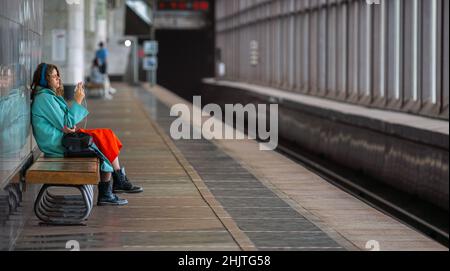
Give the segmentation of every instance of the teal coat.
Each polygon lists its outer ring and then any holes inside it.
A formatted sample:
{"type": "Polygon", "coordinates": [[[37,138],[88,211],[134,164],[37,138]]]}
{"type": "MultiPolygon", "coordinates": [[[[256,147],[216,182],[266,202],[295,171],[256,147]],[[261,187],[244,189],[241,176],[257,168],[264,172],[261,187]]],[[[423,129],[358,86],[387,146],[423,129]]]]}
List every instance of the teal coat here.
{"type": "MultiPolygon", "coordinates": [[[[83,120],[89,113],[86,108],[76,103],[69,107],[64,98],[57,96],[53,90],[38,87],[37,92],[34,98],[31,108],[31,120],[33,129],[33,133],[40,150],[44,153],[46,157],[59,158],[64,157],[64,149],[61,142],[64,135],[63,130],[64,126],[71,128],[83,120]]],[[[106,172],[113,172],[113,167],[103,154],[103,161],[101,167],[101,171],[106,172]]],[[[95,145],[95,149],[101,154],[101,153],[95,145]]]]}

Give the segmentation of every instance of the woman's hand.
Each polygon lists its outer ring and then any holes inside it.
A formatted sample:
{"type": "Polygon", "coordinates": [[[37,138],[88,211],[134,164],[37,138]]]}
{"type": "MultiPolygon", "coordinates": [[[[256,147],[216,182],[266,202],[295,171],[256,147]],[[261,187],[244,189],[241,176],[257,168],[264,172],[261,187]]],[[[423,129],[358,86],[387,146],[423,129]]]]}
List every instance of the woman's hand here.
{"type": "Polygon", "coordinates": [[[85,97],[84,87],[82,82],[81,82],[77,84],[75,92],[74,97],[75,102],[81,105],[85,97]]]}
{"type": "Polygon", "coordinates": [[[75,127],[71,129],[66,126],[64,126],[63,130],[64,134],[74,133],[79,130],[77,128],[75,125],[75,127]]]}

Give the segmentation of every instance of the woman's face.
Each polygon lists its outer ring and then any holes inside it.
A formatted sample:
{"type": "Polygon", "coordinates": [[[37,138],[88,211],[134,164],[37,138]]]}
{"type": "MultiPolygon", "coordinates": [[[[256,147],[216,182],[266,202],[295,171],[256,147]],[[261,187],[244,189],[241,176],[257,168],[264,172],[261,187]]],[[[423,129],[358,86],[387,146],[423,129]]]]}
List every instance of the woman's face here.
{"type": "Polygon", "coordinates": [[[50,76],[48,84],[50,88],[55,90],[59,88],[60,86],[60,78],[56,69],[53,69],[50,75],[50,76]]]}

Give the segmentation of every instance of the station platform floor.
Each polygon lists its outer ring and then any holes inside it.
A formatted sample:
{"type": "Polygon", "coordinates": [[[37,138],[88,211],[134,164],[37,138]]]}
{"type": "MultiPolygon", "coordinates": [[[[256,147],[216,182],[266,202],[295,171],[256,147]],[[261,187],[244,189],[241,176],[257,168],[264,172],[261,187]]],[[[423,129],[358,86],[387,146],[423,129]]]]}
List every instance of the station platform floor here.
{"type": "MultiPolygon", "coordinates": [[[[88,98],[88,128],[112,128],[124,144],[120,159],[132,182],[144,187],[144,193],[123,195],[130,203],[125,207],[95,207],[86,226],[42,226],[32,212],[33,202],[39,187],[30,186],[25,194],[20,223],[16,221],[16,238],[11,246],[12,250],[66,250],[67,241],[74,240],[78,242],[81,250],[208,251],[302,250],[313,251],[370,250],[374,240],[381,250],[434,250],[449,251],[445,247],[333,186],[299,164],[274,151],[259,151],[258,142],[251,140],[171,140],[169,132],[170,125],[175,118],[169,115],[171,105],[180,103],[191,104],[161,87],[152,87],[145,85],[134,87],[124,84],[114,84],[118,91],[112,101],[88,98]]],[[[201,123],[193,123],[194,127],[199,127],[201,123]]]]}

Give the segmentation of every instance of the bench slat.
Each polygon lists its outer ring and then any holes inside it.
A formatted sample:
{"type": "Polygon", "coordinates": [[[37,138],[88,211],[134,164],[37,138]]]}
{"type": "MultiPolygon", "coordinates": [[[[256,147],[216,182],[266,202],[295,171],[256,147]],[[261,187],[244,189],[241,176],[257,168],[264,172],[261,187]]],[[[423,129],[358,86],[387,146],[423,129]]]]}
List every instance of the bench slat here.
{"type": "Polygon", "coordinates": [[[97,166],[95,162],[59,162],[36,162],[30,169],[31,171],[54,172],[56,171],[61,172],[83,172],[90,173],[94,172],[94,174],[97,170],[97,166]]]}
{"type": "Polygon", "coordinates": [[[81,158],[55,158],[41,157],[35,162],[97,162],[98,160],[99,159],[95,157],[81,158]]]}
{"type": "Polygon", "coordinates": [[[96,158],[39,158],[29,169],[26,174],[26,183],[33,184],[76,185],[97,185],[100,177],[99,164],[99,160],[96,158]]]}

